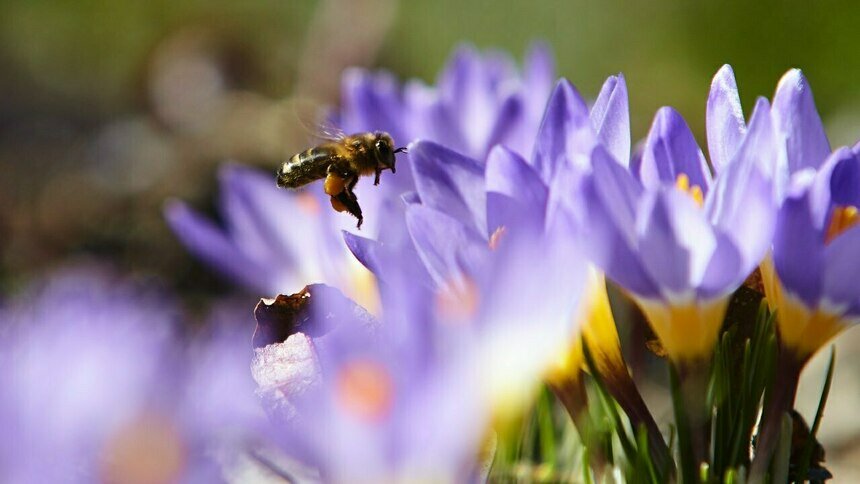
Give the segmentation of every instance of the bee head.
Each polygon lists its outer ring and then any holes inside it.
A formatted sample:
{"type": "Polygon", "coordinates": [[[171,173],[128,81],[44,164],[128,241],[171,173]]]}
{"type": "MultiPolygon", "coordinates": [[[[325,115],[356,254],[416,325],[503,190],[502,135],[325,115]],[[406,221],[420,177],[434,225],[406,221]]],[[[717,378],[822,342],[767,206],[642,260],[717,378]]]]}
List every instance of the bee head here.
{"type": "Polygon", "coordinates": [[[383,168],[391,169],[392,173],[396,173],[396,159],[395,154],[401,152],[405,152],[405,148],[399,148],[395,149],[393,140],[389,134],[384,132],[374,132],[375,140],[374,145],[379,162],[383,165],[383,168]]]}

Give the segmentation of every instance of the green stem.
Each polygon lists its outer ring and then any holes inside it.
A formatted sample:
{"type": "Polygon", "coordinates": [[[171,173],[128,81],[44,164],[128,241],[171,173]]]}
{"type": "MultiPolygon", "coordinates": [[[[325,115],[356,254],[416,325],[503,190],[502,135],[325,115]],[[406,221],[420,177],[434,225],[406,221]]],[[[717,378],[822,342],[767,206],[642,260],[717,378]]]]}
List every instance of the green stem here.
{"type": "Polygon", "coordinates": [[[758,435],[755,453],[750,472],[750,481],[755,482],[762,482],[768,470],[777,443],[779,439],[784,414],[793,408],[800,374],[804,362],[798,361],[794,354],[781,347],[778,351],[776,374],[774,384],[765,395],[764,408],[758,435]]]}

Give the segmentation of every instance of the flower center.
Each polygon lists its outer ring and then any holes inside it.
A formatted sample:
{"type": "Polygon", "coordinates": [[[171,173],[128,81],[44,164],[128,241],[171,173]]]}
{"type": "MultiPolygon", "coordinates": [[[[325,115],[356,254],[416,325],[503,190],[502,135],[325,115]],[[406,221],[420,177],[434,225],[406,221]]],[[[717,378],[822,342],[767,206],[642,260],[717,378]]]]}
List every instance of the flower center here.
{"type": "Polygon", "coordinates": [[[833,208],[830,222],[825,237],[825,243],[829,243],[847,230],[860,223],[860,215],[856,206],[842,206],[833,208]]]}
{"type": "Polygon", "coordinates": [[[686,174],[682,173],[677,176],[675,185],[677,189],[689,195],[700,208],[704,205],[704,197],[702,189],[697,185],[690,185],[689,177],[686,174]]]}
{"type": "Polygon", "coordinates": [[[336,394],[339,402],[346,411],[361,420],[371,423],[381,421],[389,412],[393,403],[394,393],[394,384],[390,374],[385,367],[378,363],[368,360],[358,360],[346,364],[338,373],[336,387],[336,394]]]}
{"type": "Polygon", "coordinates": [[[436,300],[436,307],[441,319],[446,322],[459,323],[468,321],[472,319],[478,311],[480,300],[480,292],[475,282],[470,279],[466,278],[461,281],[453,281],[437,293],[436,300]]]}
{"type": "Polygon", "coordinates": [[[165,417],[155,414],[144,414],[122,427],[111,437],[107,440],[105,458],[101,470],[103,482],[146,483],[163,483],[179,481],[185,462],[185,450],[181,436],[173,423],[165,417]]]}

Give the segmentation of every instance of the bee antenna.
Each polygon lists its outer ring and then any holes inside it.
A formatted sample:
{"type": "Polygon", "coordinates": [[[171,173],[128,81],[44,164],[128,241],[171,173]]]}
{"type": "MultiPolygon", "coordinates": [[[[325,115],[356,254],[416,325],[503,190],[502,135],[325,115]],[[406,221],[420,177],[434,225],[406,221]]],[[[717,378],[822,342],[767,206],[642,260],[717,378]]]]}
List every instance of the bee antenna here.
{"type": "Polygon", "coordinates": [[[407,153],[407,147],[401,147],[394,150],[394,153],[407,153]]]}

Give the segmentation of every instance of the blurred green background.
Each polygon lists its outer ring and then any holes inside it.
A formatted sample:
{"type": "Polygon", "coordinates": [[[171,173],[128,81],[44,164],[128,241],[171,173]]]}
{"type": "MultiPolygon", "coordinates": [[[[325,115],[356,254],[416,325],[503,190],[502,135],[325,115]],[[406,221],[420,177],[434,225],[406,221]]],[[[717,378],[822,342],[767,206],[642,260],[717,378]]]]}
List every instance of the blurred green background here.
{"type": "Polygon", "coordinates": [[[165,228],[160,210],[165,197],[178,196],[212,211],[218,165],[228,158],[272,169],[280,159],[308,143],[307,129],[296,123],[294,97],[313,98],[330,105],[337,102],[340,71],[346,66],[361,65],[389,69],[402,78],[417,77],[431,83],[454,46],[463,41],[508,51],[519,59],[532,40],[546,40],[554,48],[560,74],[570,78],[586,96],[593,98],[607,75],[623,71],[629,83],[634,139],[644,137],[655,109],[664,104],[678,107],[703,142],[705,102],[711,77],[723,62],[734,65],[745,108],[750,109],[756,95],[770,96],[782,72],[797,65],[807,73],[834,146],[852,142],[860,131],[860,29],[860,4],[849,2],[691,2],[673,1],[623,2],[485,0],[464,2],[454,0],[204,1],[4,0],[0,5],[0,282],[8,288],[30,275],[75,258],[106,257],[122,268],[159,275],[191,297],[223,287],[209,272],[189,258],[165,228]]]}

